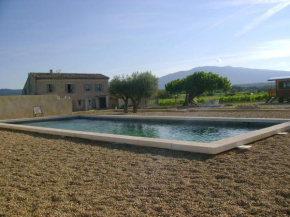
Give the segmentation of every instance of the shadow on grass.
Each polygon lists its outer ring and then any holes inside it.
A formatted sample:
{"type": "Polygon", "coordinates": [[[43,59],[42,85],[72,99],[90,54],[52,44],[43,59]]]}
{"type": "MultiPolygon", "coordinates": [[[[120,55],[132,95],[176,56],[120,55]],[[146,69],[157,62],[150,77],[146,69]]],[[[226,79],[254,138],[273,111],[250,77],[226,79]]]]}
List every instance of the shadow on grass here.
{"type": "Polygon", "coordinates": [[[54,135],[40,134],[38,133],[21,131],[17,130],[2,129],[0,130],[7,131],[17,133],[21,133],[33,136],[34,137],[42,138],[50,140],[63,140],[75,143],[76,144],[83,144],[93,146],[97,146],[113,150],[117,150],[129,152],[137,154],[150,154],[154,156],[160,156],[181,159],[185,159],[190,160],[201,161],[203,162],[214,157],[214,155],[187,152],[164,149],[151,147],[143,147],[120,143],[114,143],[99,141],[77,138],[65,137],[54,135]]]}

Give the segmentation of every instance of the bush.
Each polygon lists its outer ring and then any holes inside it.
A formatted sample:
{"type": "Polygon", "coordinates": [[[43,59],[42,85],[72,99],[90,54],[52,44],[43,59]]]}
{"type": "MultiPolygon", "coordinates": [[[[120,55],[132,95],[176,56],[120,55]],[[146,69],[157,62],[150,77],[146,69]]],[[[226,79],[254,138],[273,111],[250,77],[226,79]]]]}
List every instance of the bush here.
{"type": "MultiPolygon", "coordinates": [[[[158,102],[159,102],[159,106],[175,106],[175,99],[159,99],[158,102]]],[[[184,99],[176,99],[176,104],[179,105],[183,105],[184,101],[184,99]]]]}

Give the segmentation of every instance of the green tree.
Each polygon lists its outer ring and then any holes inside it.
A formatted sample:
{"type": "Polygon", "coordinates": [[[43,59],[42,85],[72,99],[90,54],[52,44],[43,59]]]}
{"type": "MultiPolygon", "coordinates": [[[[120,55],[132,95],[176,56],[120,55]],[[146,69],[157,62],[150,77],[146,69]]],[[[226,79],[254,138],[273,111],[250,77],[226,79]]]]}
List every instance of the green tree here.
{"type": "Polygon", "coordinates": [[[158,78],[151,74],[152,73],[147,71],[145,72],[135,72],[131,75],[130,84],[130,97],[128,97],[132,100],[133,106],[133,113],[137,113],[137,111],[140,101],[141,103],[142,98],[148,98],[150,97],[157,92],[158,88],[158,78]]]}
{"type": "Polygon", "coordinates": [[[124,113],[128,113],[128,102],[130,97],[130,93],[131,77],[122,75],[124,76],[114,76],[110,83],[109,89],[109,93],[114,96],[123,100],[124,102],[124,113]]]}
{"type": "Polygon", "coordinates": [[[184,91],[186,92],[186,96],[185,100],[184,105],[187,105],[187,102],[191,102],[195,97],[198,97],[205,92],[212,92],[216,90],[220,90],[225,91],[229,90],[231,88],[231,84],[229,80],[225,77],[222,77],[218,75],[211,72],[207,73],[202,71],[198,71],[191,75],[190,75],[183,79],[180,79],[174,80],[166,84],[166,90],[173,94],[176,93],[181,93],[179,92],[184,91]],[[188,96],[188,101],[187,99],[188,96]]]}
{"type": "Polygon", "coordinates": [[[184,79],[177,79],[175,80],[174,80],[170,82],[165,85],[166,91],[167,91],[171,94],[181,93],[181,91],[184,91],[184,79]]]}
{"type": "Polygon", "coordinates": [[[165,90],[158,90],[157,94],[156,94],[155,98],[160,99],[166,99],[171,98],[171,94],[165,90]]]}

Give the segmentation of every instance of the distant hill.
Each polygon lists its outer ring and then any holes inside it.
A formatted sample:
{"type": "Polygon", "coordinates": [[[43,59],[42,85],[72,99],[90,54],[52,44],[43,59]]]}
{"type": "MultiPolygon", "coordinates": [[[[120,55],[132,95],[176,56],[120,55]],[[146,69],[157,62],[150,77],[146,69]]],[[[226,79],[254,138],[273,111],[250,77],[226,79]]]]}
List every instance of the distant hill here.
{"type": "Polygon", "coordinates": [[[236,84],[236,86],[247,87],[258,87],[271,86],[271,83],[267,82],[263,82],[259,83],[255,83],[243,84],[236,84]]]}
{"type": "Polygon", "coordinates": [[[22,90],[20,89],[13,89],[15,90],[11,89],[0,89],[0,96],[9,95],[22,95],[22,90]]]}
{"type": "Polygon", "coordinates": [[[234,86],[247,87],[260,87],[271,86],[271,83],[269,82],[262,82],[260,83],[243,84],[234,84],[234,86]]]}
{"type": "Polygon", "coordinates": [[[290,71],[267,70],[259,69],[254,69],[238,67],[234,67],[228,66],[224,67],[210,66],[205,66],[203,67],[197,67],[187,71],[181,71],[164,76],[159,78],[159,89],[165,89],[165,84],[173,80],[180,78],[180,79],[192,74],[197,71],[199,71],[212,72],[220,75],[221,76],[226,77],[231,81],[232,85],[260,83],[267,83],[267,80],[271,77],[290,76],[290,71]]]}

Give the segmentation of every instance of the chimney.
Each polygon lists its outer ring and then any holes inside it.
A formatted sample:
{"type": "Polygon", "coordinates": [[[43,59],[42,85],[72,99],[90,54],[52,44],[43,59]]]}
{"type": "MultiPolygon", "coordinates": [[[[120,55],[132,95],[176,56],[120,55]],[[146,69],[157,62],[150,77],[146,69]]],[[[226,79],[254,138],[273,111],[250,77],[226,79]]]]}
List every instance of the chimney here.
{"type": "Polygon", "coordinates": [[[53,72],[53,70],[51,69],[49,71],[51,75],[53,72]]]}

